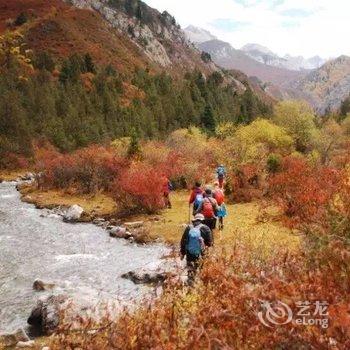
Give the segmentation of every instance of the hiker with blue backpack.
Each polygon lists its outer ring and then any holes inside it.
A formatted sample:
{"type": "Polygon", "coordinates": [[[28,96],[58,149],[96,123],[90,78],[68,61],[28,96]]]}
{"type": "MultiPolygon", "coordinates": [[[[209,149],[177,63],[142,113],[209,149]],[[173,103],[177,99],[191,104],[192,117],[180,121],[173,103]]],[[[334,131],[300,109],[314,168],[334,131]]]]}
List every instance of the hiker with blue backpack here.
{"type": "Polygon", "coordinates": [[[224,182],[226,175],[226,170],[224,166],[225,165],[219,165],[216,170],[218,183],[219,183],[219,186],[222,190],[224,183],[224,182]]]}
{"type": "Polygon", "coordinates": [[[182,237],[180,246],[181,258],[182,259],[186,257],[188,272],[188,280],[189,284],[193,283],[194,278],[196,274],[197,270],[200,265],[201,258],[203,257],[207,248],[213,245],[213,237],[212,232],[209,227],[204,224],[205,217],[201,214],[196,214],[191,224],[188,225],[185,230],[182,237]]]}

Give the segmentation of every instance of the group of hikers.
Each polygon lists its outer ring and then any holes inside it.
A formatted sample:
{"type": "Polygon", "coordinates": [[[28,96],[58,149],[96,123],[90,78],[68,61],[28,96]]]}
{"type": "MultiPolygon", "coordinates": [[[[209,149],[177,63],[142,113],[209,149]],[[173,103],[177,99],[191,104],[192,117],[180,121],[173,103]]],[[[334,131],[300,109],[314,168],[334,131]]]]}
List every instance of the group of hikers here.
{"type": "MultiPolygon", "coordinates": [[[[226,175],[226,170],[223,165],[219,165],[216,170],[216,175],[217,179],[214,184],[214,187],[206,186],[203,188],[201,182],[196,182],[192,190],[189,200],[189,222],[182,236],[180,249],[182,260],[186,257],[189,280],[190,284],[193,280],[202,258],[205,254],[207,248],[213,246],[214,242],[214,233],[218,224],[219,231],[222,231],[224,227],[224,219],[227,215],[227,211],[225,203],[224,190],[223,188],[226,175]],[[191,221],[191,206],[193,218],[191,221]]],[[[163,196],[165,208],[171,208],[170,194],[173,189],[172,185],[168,178],[163,174],[162,178],[163,188],[163,196]]]]}
{"type": "Polygon", "coordinates": [[[224,227],[224,219],[227,215],[223,187],[226,174],[225,167],[221,164],[217,169],[217,180],[214,185],[213,189],[207,186],[203,189],[200,182],[196,182],[189,199],[189,216],[191,213],[191,205],[193,218],[191,223],[188,224],[184,232],[181,240],[180,249],[182,260],[186,257],[188,272],[188,277],[189,283],[192,283],[202,258],[205,254],[207,248],[213,246],[214,242],[214,232],[218,223],[219,230],[222,231],[224,227]]]}

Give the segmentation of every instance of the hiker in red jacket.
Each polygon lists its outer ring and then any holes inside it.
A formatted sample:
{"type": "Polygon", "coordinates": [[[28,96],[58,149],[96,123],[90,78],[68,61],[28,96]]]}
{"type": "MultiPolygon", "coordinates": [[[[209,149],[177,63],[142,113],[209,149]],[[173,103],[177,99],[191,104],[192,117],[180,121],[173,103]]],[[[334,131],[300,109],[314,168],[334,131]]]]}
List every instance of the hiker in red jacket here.
{"type": "Polygon", "coordinates": [[[192,190],[189,200],[189,205],[190,207],[192,203],[193,205],[193,215],[195,215],[200,204],[202,203],[203,199],[203,189],[201,188],[201,184],[200,182],[196,182],[194,187],[192,190]]]}
{"type": "Polygon", "coordinates": [[[199,206],[197,210],[197,213],[201,213],[205,217],[204,224],[208,226],[211,230],[215,230],[216,226],[217,216],[217,212],[219,208],[217,202],[214,197],[213,199],[213,194],[211,189],[207,188],[204,193],[204,197],[202,202],[199,206]]]}

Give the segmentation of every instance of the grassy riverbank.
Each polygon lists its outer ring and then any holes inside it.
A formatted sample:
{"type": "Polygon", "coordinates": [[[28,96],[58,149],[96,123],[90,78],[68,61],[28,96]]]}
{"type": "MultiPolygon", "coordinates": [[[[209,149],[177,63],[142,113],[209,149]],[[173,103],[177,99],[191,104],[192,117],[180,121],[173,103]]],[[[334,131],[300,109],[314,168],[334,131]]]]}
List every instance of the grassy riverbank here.
{"type": "Polygon", "coordinates": [[[117,206],[115,202],[111,197],[101,193],[94,195],[78,195],[68,194],[62,190],[40,190],[33,186],[23,186],[20,190],[22,198],[25,202],[33,204],[38,208],[48,208],[50,209],[61,206],[66,207],[76,204],[83,208],[87,218],[102,217],[109,217],[114,216],[117,210],[117,206]]]}
{"type": "MultiPolygon", "coordinates": [[[[268,254],[277,246],[282,248],[286,246],[294,250],[298,248],[299,244],[299,238],[292,233],[288,228],[284,227],[280,220],[278,211],[272,207],[262,210],[259,202],[236,204],[228,204],[228,217],[225,221],[225,227],[222,233],[216,232],[216,244],[221,246],[230,245],[239,237],[263,255],[268,254]]],[[[101,217],[114,218],[118,218],[116,213],[118,209],[117,205],[111,197],[102,193],[93,196],[89,195],[72,195],[60,190],[51,190],[43,191],[31,186],[21,188],[22,197],[24,201],[34,204],[39,208],[52,208],[60,206],[69,206],[75,204],[80,205],[86,213],[87,218],[101,217]]],[[[129,217],[127,221],[142,221],[146,222],[150,232],[150,236],[160,238],[168,243],[177,245],[181,238],[184,225],[189,221],[188,195],[188,191],[178,191],[171,194],[172,205],[172,209],[163,210],[159,215],[155,216],[140,215],[129,217]]]]}
{"type": "Polygon", "coordinates": [[[0,170],[0,182],[3,181],[14,181],[18,178],[30,171],[24,171],[23,169],[21,170],[0,170]]]}

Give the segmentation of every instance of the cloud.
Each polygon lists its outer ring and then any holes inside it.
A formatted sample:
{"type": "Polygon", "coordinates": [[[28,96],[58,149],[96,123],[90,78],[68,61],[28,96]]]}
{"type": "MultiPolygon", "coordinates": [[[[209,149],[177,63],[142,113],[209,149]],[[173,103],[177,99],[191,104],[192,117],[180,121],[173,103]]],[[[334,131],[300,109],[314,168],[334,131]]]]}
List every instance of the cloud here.
{"type": "Polygon", "coordinates": [[[295,27],[294,28],[299,26],[300,24],[300,22],[295,20],[288,20],[290,21],[285,21],[281,23],[281,26],[284,28],[291,28],[295,27]]]}
{"type": "Polygon", "coordinates": [[[284,0],[274,0],[272,3],[270,8],[272,9],[272,10],[281,5],[286,1],[284,0]]]}
{"type": "Polygon", "coordinates": [[[348,19],[350,11],[350,1],[346,0],[218,0],[214,2],[210,0],[143,0],[149,5],[161,11],[166,10],[174,16],[182,27],[191,24],[211,31],[214,35],[223,40],[231,43],[234,47],[239,48],[248,43],[258,43],[268,47],[275,52],[281,55],[288,53],[295,55],[302,55],[308,57],[319,55],[326,57],[334,57],[343,54],[350,55],[350,48],[346,40],[350,35],[350,27],[348,19]]]}
{"type": "Polygon", "coordinates": [[[256,5],[258,4],[263,0],[235,0],[235,2],[244,6],[245,7],[251,7],[256,5]]]}
{"type": "Polygon", "coordinates": [[[226,31],[227,32],[231,32],[239,30],[248,25],[249,25],[249,22],[241,22],[228,18],[224,18],[220,19],[216,19],[210,24],[214,27],[220,30],[226,31]]]}
{"type": "Polygon", "coordinates": [[[293,8],[295,9],[288,9],[280,12],[281,15],[284,16],[291,17],[295,17],[299,18],[311,16],[314,12],[313,11],[309,11],[304,9],[299,9],[293,8]]]}

